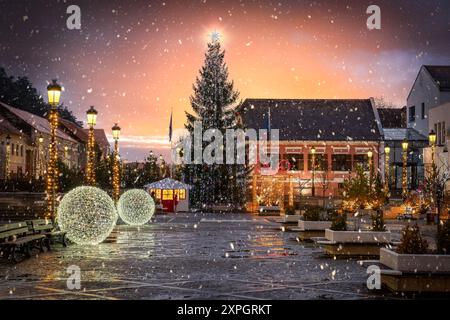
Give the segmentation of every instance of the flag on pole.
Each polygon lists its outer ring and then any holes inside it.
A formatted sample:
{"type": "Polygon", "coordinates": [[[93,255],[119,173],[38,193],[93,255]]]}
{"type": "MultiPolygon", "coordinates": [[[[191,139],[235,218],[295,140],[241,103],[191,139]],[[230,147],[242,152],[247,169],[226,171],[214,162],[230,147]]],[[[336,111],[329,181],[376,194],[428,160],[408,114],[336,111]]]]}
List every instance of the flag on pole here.
{"type": "Polygon", "coordinates": [[[172,118],[173,108],[171,111],[169,126],[169,141],[172,142],[172,118]]]}
{"type": "Polygon", "coordinates": [[[267,117],[266,119],[265,128],[267,131],[267,136],[269,140],[271,129],[271,110],[269,105],[268,110],[267,117]]]}

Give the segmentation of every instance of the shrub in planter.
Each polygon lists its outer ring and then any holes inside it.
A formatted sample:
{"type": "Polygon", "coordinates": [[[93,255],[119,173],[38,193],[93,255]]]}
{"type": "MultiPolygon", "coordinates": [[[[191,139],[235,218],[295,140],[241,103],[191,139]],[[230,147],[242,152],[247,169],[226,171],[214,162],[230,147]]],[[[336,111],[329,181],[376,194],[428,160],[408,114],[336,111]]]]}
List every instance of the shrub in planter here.
{"type": "Polygon", "coordinates": [[[422,237],[420,233],[419,227],[417,223],[413,225],[407,225],[402,231],[402,236],[401,241],[396,251],[401,254],[425,254],[428,249],[428,242],[424,239],[422,237]]]}
{"type": "Polygon", "coordinates": [[[442,227],[441,227],[437,236],[437,247],[440,254],[450,254],[450,220],[447,220],[442,227]]]}
{"type": "Polygon", "coordinates": [[[335,216],[334,217],[332,221],[332,225],[330,229],[334,231],[345,231],[347,230],[346,219],[346,215],[345,213],[343,214],[338,214],[335,216]]]}
{"type": "Polygon", "coordinates": [[[386,227],[384,223],[383,213],[381,210],[377,210],[376,213],[371,216],[372,222],[372,231],[386,231],[386,227]]]}
{"type": "Polygon", "coordinates": [[[285,209],[285,214],[288,215],[295,215],[295,207],[293,206],[287,206],[285,209]]]}
{"type": "Polygon", "coordinates": [[[320,221],[320,208],[316,207],[308,207],[303,215],[304,220],[307,221],[320,221]]]}

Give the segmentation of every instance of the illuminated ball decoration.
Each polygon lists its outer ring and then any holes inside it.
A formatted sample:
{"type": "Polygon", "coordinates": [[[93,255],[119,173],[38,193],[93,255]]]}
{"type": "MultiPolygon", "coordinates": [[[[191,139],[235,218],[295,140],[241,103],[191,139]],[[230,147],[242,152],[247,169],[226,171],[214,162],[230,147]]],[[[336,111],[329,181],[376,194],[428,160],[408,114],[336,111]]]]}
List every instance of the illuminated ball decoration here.
{"type": "Polygon", "coordinates": [[[145,224],[150,220],[153,215],[155,211],[155,204],[152,198],[149,193],[143,190],[139,189],[133,189],[123,193],[118,202],[117,207],[119,215],[124,222],[130,225],[136,226],[145,224]]]}
{"type": "Polygon", "coordinates": [[[87,245],[92,245],[99,244],[107,238],[116,224],[118,216],[114,203],[110,196],[104,191],[96,187],[82,186],[74,189],[67,193],[62,199],[58,208],[57,215],[57,220],[61,230],[65,231],[67,238],[78,244],[87,245]]]}

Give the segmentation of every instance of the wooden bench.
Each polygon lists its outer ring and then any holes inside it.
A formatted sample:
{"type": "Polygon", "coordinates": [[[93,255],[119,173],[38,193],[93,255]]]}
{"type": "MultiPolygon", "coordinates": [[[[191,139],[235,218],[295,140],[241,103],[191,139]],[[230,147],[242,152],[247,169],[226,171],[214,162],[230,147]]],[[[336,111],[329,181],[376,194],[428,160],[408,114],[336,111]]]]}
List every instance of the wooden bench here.
{"type": "Polygon", "coordinates": [[[65,248],[67,245],[66,236],[66,232],[59,230],[55,223],[51,220],[45,219],[37,219],[35,220],[31,220],[27,221],[28,226],[30,231],[31,232],[36,235],[40,234],[45,236],[48,241],[45,242],[46,247],[51,250],[50,243],[60,242],[65,248]]]}
{"type": "Polygon", "coordinates": [[[19,252],[23,254],[27,257],[31,257],[31,250],[34,248],[38,248],[43,253],[46,236],[45,235],[39,234],[29,234],[29,228],[26,222],[20,222],[16,223],[12,223],[0,226],[0,256],[9,259],[14,262],[18,262],[16,254],[19,252]]]}

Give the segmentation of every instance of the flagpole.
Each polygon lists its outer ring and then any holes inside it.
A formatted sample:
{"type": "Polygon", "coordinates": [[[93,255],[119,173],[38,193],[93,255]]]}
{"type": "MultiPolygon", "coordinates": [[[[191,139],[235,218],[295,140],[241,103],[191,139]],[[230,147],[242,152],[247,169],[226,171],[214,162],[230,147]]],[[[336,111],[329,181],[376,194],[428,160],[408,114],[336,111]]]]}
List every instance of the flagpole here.
{"type": "Polygon", "coordinates": [[[169,132],[170,150],[171,157],[170,174],[170,178],[173,179],[173,164],[174,166],[173,159],[173,146],[172,139],[173,125],[172,127],[173,119],[173,106],[171,109],[171,113],[169,127],[169,132]]]}

